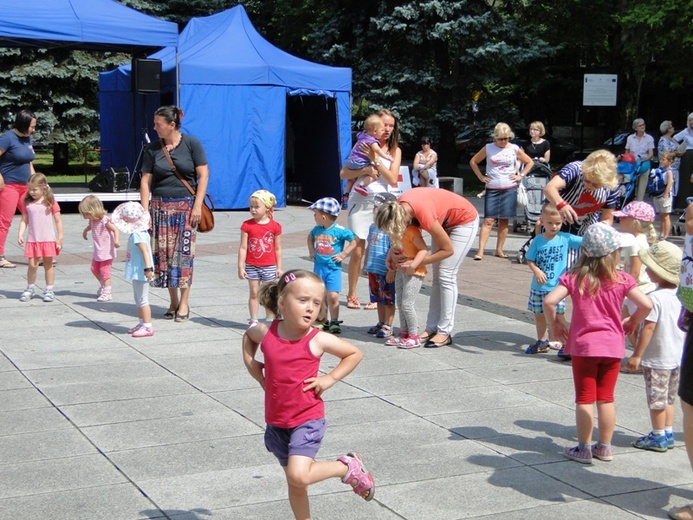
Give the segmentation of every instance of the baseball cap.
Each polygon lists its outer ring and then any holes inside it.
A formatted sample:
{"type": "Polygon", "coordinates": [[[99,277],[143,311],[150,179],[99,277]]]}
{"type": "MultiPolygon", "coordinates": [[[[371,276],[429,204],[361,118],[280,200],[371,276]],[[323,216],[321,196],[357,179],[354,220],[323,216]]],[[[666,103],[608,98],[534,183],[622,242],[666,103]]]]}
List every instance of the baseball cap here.
{"type": "Polygon", "coordinates": [[[319,210],[336,217],[340,214],[341,208],[340,204],[335,198],[329,197],[325,197],[318,200],[308,207],[308,209],[313,210],[319,210]]]}
{"type": "Polygon", "coordinates": [[[635,237],[631,234],[619,232],[611,226],[603,222],[599,222],[588,227],[583,237],[581,248],[588,257],[601,257],[606,256],[619,249],[633,245],[635,241],[635,237]]]}
{"type": "Polygon", "coordinates": [[[643,201],[634,201],[629,203],[619,211],[614,212],[614,217],[629,217],[640,221],[649,222],[654,222],[655,218],[655,210],[651,205],[643,201]]]}

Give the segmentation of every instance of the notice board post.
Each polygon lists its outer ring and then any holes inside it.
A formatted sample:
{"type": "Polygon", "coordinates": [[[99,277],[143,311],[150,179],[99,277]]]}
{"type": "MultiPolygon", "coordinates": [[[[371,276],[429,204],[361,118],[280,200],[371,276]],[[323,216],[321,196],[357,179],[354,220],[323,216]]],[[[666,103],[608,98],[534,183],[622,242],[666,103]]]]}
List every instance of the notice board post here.
{"type": "MultiPolygon", "coordinates": [[[[614,74],[584,74],[583,85],[583,98],[582,107],[617,107],[618,75],[614,74]]],[[[584,137],[584,126],[585,118],[581,116],[581,135],[580,144],[582,152],[584,137]]],[[[612,129],[611,134],[613,137],[613,116],[612,119],[612,129]]]]}

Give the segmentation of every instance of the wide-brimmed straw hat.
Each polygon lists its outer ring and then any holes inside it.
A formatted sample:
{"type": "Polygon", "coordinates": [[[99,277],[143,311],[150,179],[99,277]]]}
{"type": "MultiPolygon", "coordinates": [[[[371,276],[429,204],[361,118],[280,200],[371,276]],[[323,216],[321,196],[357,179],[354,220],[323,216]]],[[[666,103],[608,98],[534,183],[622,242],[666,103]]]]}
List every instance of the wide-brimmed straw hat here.
{"type": "Polygon", "coordinates": [[[130,234],[139,231],[144,231],[149,229],[150,221],[150,216],[140,203],[132,201],[120,205],[113,211],[112,218],[113,223],[121,232],[130,234]]]}
{"type": "Polygon", "coordinates": [[[679,285],[680,277],[680,272],[683,254],[681,249],[673,243],[666,241],[661,241],[652,245],[647,249],[640,250],[638,255],[643,264],[658,276],[670,283],[675,285],[679,285]]]}

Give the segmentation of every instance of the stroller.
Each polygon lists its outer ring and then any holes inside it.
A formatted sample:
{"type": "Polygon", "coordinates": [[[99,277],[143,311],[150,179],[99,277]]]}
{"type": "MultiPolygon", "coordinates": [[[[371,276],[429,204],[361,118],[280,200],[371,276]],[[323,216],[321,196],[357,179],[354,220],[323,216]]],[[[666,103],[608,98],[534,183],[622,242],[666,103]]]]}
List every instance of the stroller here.
{"type": "Polygon", "coordinates": [[[629,153],[622,156],[617,166],[617,175],[619,179],[619,199],[618,208],[619,210],[634,199],[635,195],[637,181],[641,167],[641,159],[629,153]]]}
{"type": "Polygon", "coordinates": [[[522,183],[527,191],[528,204],[524,209],[524,219],[520,221],[515,219],[513,227],[514,233],[521,229],[526,233],[530,233],[530,238],[522,245],[517,254],[517,261],[522,265],[525,261],[525,256],[531,242],[535,235],[535,226],[541,215],[542,208],[545,201],[543,190],[553,175],[553,173],[547,164],[535,161],[533,166],[523,179],[522,183]]]}

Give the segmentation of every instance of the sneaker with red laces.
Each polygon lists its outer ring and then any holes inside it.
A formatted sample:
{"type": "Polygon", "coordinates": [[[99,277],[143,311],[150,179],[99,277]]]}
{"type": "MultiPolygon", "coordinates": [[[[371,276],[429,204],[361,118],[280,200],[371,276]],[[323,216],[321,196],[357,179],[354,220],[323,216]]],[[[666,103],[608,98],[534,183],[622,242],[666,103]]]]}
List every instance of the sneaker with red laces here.
{"type": "Polygon", "coordinates": [[[565,447],[563,453],[566,458],[570,459],[583,464],[592,464],[593,454],[592,456],[592,451],[589,446],[587,449],[580,449],[579,446],[576,446],[571,448],[565,447]]]}
{"type": "Polygon", "coordinates": [[[139,338],[144,337],[148,337],[153,336],[154,332],[152,327],[149,327],[143,326],[131,334],[132,336],[133,337],[139,338]]]}
{"type": "Polygon", "coordinates": [[[603,461],[613,461],[613,456],[612,451],[610,446],[605,445],[598,443],[591,446],[591,451],[593,457],[603,461]]]}
{"type": "Polygon", "coordinates": [[[386,340],[385,343],[386,346],[399,346],[400,344],[404,339],[399,337],[395,337],[393,336],[386,340]]]}

